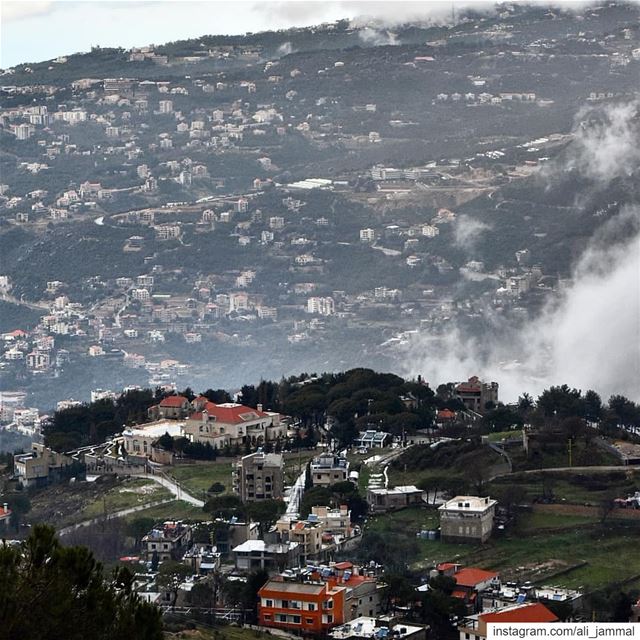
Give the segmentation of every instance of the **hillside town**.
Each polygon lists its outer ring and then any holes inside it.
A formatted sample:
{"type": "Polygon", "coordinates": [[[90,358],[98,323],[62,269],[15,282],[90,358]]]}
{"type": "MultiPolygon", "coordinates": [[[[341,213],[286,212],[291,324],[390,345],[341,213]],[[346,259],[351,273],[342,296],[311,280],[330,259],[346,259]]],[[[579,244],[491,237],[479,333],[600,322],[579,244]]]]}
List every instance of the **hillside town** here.
{"type": "MultiPolygon", "coordinates": [[[[635,244],[640,237],[640,4],[608,0],[576,6],[513,2],[478,10],[453,2],[450,14],[419,20],[364,17],[255,33],[210,35],[130,47],[103,46],[0,69],[0,583],[0,639],[131,640],[492,640],[494,626],[561,631],[613,630],[631,638],[640,622],[640,422],[635,244]]],[[[65,3],[70,27],[84,13],[83,3],[65,3]]],[[[34,4],[31,20],[56,11],[55,2],[34,4]]]]}
{"type": "MultiPolygon", "coordinates": [[[[427,43],[395,47],[313,50],[314,38],[360,43],[358,31],[342,23],[325,25],[307,35],[311,54],[273,54],[262,44],[209,45],[187,42],[179,54],[161,45],[117,52],[118,74],[78,77],[80,58],[99,65],[107,50],[4,70],[0,130],[6,150],[0,194],[1,236],[0,297],[8,319],[2,323],[0,375],[7,392],[24,387],[48,410],[62,397],[89,400],[89,378],[95,387],[121,387],[124,377],[138,385],[193,384],[216,375],[229,387],[239,382],[223,364],[231,353],[253,361],[256,378],[278,368],[289,373],[296,358],[311,362],[334,344],[345,357],[330,366],[394,365],[418,331],[441,337],[452,326],[481,331],[481,316],[494,312],[518,322],[569,286],[569,262],[548,248],[570,230],[558,227],[557,215],[568,210],[564,202],[546,202],[533,221],[527,213],[535,178],[576,136],[555,122],[577,102],[595,106],[637,97],[638,31],[628,26],[633,6],[613,6],[585,12],[578,24],[564,15],[510,8],[496,18],[481,18],[476,25],[485,39],[468,68],[455,46],[465,42],[466,21],[442,38],[443,29],[424,29],[427,43]],[[557,69],[558,82],[535,90],[526,80],[532,63],[557,69]],[[417,87],[399,97],[369,80],[383,75],[417,87]],[[512,125],[514,135],[491,135],[496,122],[512,125]],[[43,391],[43,380],[54,381],[57,397],[43,391]],[[493,243],[491,231],[499,228],[505,239],[493,243]],[[574,83],[563,82],[566,73],[575,74],[574,83]],[[571,66],[578,56],[585,69],[571,66]]],[[[615,214],[620,204],[612,200],[594,211],[587,229],[615,214]]]]}

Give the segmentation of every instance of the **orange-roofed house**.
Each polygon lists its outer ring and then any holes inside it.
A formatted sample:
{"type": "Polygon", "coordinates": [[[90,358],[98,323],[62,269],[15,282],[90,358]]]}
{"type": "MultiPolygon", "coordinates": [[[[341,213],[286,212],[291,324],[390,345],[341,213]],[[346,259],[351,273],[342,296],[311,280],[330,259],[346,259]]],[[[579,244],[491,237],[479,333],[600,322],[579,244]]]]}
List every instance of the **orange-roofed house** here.
{"type": "Polygon", "coordinates": [[[456,581],[456,587],[451,595],[463,600],[468,604],[475,604],[478,593],[483,591],[491,586],[495,586],[499,581],[499,574],[495,572],[472,567],[468,567],[457,570],[452,576],[456,581]]]}
{"type": "Polygon", "coordinates": [[[216,404],[202,396],[195,399],[192,404],[194,411],[189,417],[185,426],[185,434],[194,441],[207,442],[213,446],[219,448],[243,444],[247,442],[254,446],[258,446],[268,441],[273,441],[280,437],[286,436],[286,426],[281,422],[279,413],[264,411],[260,404],[256,409],[232,402],[216,404]]]}
{"type": "Polygon", "coordinates": [[[158,405],[151,406],[148,412],[150,417],[156,420],[161,419],[182,419],[186,417],[190,409],[190,401],[185,397],[177,395],[166,396],[158,405]]]}
{"type": "Polygon", "coordinates": [[[344,623],[344,615],[346,587],[333,585],[323,582],[305,583],[287,582],[271,578],[259,591],[259,625],[272,627],[303,634],[324,635],[330,628],[344,623]]]}
{"type": "Polygon", "coordinates": [[[460,640],[484,640],[487,636],[487,625],[491,623],[511,624],[516,623],[525,623],[529,624],[542,623],[553,623],[559,621],[558,617],[544,605],[540,603],[531,603],[522,605],[516,605],[495,611],[478,614],[464,619],[458,629],[460,633],[460,640]]]}

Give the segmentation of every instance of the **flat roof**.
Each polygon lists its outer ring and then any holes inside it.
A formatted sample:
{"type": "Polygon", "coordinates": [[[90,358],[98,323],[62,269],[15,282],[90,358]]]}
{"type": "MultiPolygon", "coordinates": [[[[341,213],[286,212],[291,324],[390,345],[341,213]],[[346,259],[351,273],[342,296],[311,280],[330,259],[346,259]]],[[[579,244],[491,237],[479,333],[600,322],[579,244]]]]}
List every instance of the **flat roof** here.
{"type": "Polygon", "coordinates": [[[457,496],[446,502],[439,507],[439,510],[460,511],[468,512],[471,511],[475,511],[482,512],[498,503],[489,497],[468,496],[460,495],[462,496],[457,496]]]}
{"type": "Polygon", "coordinates": [[[411,485],[405,486],[398,486],[391,489],[377,488],[372,488],[368,489],[369,492],[382,495],[396,495],[412,493],[423,493],[423,491],[415,486],[411,485]]]}
{"type": "Polygon", "coordinates": [[[181,421],[165,420],[161,420],[150,423],[137,425],[127,428],[123,431],[123,435],[160,437],[166,433],[173,437],[177,437],[182,435],[183,430],[185,423],[181,421]]]}
{"type": "Polygon", "coordinates": [[[326,587],[325,583],[318,584],[313,583],[286,582],[271,579],[259,591],[266,590],[292,593],[319,594],[325,591],[326,587]]]}

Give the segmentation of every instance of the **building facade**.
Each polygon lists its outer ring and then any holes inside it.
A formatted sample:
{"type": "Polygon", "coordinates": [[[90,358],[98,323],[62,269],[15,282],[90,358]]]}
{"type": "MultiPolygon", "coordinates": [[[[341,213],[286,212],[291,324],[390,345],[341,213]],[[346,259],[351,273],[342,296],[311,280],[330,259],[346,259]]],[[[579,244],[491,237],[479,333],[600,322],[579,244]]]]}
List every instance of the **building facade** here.
{"type": "Polygon", "coordinates": [[[488,497],[466,496],[457,496],[439,507],[440,516],[441,538],[443,542],[451,542],[458,543],[462,542],[483,543],[487,541],[492,533],[496,502],[488,497]]]}

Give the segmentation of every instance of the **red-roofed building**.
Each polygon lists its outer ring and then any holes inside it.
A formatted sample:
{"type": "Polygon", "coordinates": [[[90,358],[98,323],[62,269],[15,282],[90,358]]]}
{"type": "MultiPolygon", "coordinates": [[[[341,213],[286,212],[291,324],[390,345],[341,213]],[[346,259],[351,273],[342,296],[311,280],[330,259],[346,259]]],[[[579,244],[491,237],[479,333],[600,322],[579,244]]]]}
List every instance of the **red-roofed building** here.
{"type": "Polygon", "coordinates": [[[456,582],[456,586],[451,596],[461,599],[468,605],[476,606],[479,593],[491,587],[497,587],[500,583],[498,573],[473,567],[460,568],[460,564],[450,563],[442,563],[437,565],[436,569],[440,575],[453,578],[456,582]]]}
{"type": "Polygon", "coordinates": [[[248,442],[253,446],[258,446],[265,442],[275,440],[286,435],[286,429],[280,419],[280,414],[272,412],[263,411],[261,406],[255,409],[236,403],[224,403],[218,404],[211,402],[206,397],[200,396],[194,400],[192,404],[194,411],[187,419],[185,427],[185,435],[195,441],[208,442],[214,447],[221,448],[227,445],[231,446],[248,442]]]}
{"type": "Polygon", "coordinates": [[[321,635],[333,627],[344,623],[344,607],[346,586],[332,586],[327,583],[305,583],[289,582],[279,579],[270,579],[258,592],[260,600],[259,609],[259,623],[263,626],[279,628],[298,633],[321,635]]]}
{"type": "Polygon", "coordinates": [[[153,420],[164,419],[182,419],[187,416],[191,408],[189,400],[185,397],[177,395],[172,395],[164,398],[160,403],[149,408],[148,413],[153,420]]]}
{"type": "Polygon", "coordinates": [[[454,421],[456,417],[456,413],[453,411],[447,408],[437,411],[436,422],[439,424],[443,424],[450,423],[454,421]]]}
{"type": "Polygon", "coordinates": [[[553,623],[559,621],[558,617],[544,605],[540,603],[531,603],[522,605],[516,605],[499,610],[480,614],[466,618],[458,628],[460,635],[460,640],[484,640],[487,636],[487,623],[500,623],[504,624],[523,623],[531,624],[540,623],[553,623]]]}
{"type": "Polygon", "coordinates": [[[9,509],[8,504],[4,503],[0,508],[0,532],[2,529],[6,529],[7,525],[12,513],[11,509],[9,509]]]}

